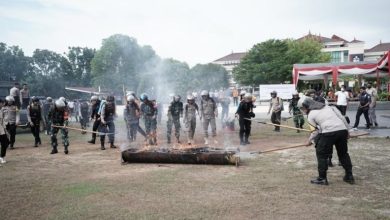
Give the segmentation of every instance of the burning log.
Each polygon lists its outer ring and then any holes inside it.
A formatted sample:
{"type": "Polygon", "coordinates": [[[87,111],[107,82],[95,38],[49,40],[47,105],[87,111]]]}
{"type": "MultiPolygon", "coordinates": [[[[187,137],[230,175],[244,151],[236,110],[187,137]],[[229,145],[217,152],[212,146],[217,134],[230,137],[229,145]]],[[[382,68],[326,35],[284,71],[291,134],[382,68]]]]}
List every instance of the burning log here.
{"type": "Polygon", "coordinates": [[[206,147],[199,147],[197,148],[178,149],[168,148],[163,148],[148,150],[140,150],[135,148],[131,148],[126,150],[122,152],[122,161],[129,163],[167,163],[190,164],[202,164],[225,165],[239,165],[239,156],[234,154],[238,153],[235,151],[226,151],[222,149],[217,149],[206,147]]]}

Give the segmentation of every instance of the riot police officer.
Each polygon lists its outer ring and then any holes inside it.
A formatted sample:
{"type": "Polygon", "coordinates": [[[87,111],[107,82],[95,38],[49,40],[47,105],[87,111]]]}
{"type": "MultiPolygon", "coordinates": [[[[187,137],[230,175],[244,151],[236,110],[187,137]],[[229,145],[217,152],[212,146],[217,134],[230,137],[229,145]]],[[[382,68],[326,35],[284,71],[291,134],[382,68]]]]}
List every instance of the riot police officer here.
{"type": "Polygon", "coordinates": [[[57,134],[59,130],[61,130],[61,134],[64,147],[64,154],[68,154],[69,141],[68,138],[68,131],[66,127],[68,123],[68,113],[66,109],[66,105],[64,101],[60,99],[59,99],[55,101],[54,105],[50,111],[49,114],[49,121],[50,119],[52,125],[51,134],[51,141],[52,149],[51,154],[55,154],[58,153],[57,146],[58,146],[57,139],[57,134]]]}
{"type": "MultiPolygon", "coordinates": [[[[173,124],[175,128],[175,135],[177,143],[180,143],[180,126],[181,128],[180,122],[180,118],[184,117],[183,116],[183,103],[179,100],[182,98],[178,95],[176,95],[175,94],[174,99],[170,104],[168,109],[168,113],[167,113],[172,119],[173,124]]],[[[170,143],[171,141],[171,129],[168,129],[167,132],[167,142],[170,143]]]]}
{"type": "Polygon", "coordinates": [[[253,112],[254,105],[253,104],[253,98],[251,93],[246,93],[240,103],[237,109],[236,114],[236,118],[238,115],[239,119],[239,123],[240,129],[239,133],[240,141],[240,145],[243,145],[250,144],[249,140],[248,140],[250,135],[251,129],[251,123],[250,118],[255,117],[255,115],[253,112]]]}
{"type": "Polygon", "coordinates": [[[218,111],[216,103],[209,95],[209,93],[206,89],[201,92],[202,101],[201,99],[200,111],[201,115],[201,120],[203,120],[204,139],[206,145],[209,144],[208,139],[208,128],[209,124],[211,126],[212,136],[214,139],[214,143],[217,143],[216,136],[216,122],[215,120],[218,115],[218,111]]]}
{"type": "Polygon", "coordinates": [[[100,136],[101,146],[101,150],[105,150],[105,146],[104,145],[106,133],[108,133],[107,135],[109,139],[110,147],[111,148],[117,148],[114,144],[115,138],[115,127],[114,120],[116,116],[116,111],[115,100],[114,96],[109,95],[111,96],[107,96],[106,101],[101,104],[100,113],[101,118],[100,129],[99,131],[101,132],[100,136]]]}
{"type": "MultiPolygon", "coordinates": [[[[98,130],[101,120],[101,118],[99,112],[100,105],[101,101],[96,95],[92,96],[90,100],[92,105],[91,108],[91,120],[94,120],[92,128],[92,131],[95,132],[98,130]]],[[[95,144],[96,138],[96,133],[92,133],[92,139],[87,143],[95,144]]]]}
{"type": "Polygon", "coordinates": [[[16,132],[17,124],[19,124],[19,110],[15,103],[15,100],[13,96],[7,96],[6,99],[6,105],[4,108],[7,112],[6,127],[8,132],[10,136],[10,149],[14,149],[14,147],[16,132]]]}
{"type": "Polygon", "coordinates": [[[41,144],[40,133],[40,125],[42,118],[41,106],[38,98],[34,96],[33,96],[31,100],[32,102],[27,107],[27,114],[28,120],[31,130],[32,133],[35,139],[35,142],[34,147],[38,147],[38,143],[39,145],[41,144]]]}
{"type": "Polygon", "coordinates": [[[143,93],[140,98],[142,102],[140,108],[142,117],[144,118],[146,134],[147,136],[147,140],[149,140],[149,144],[154,145],[158,144],[157,143],[157,135],[156,131],[157,127],[157,117],[158,113],[157,106],[154,105],[152,101],[149,100],[149,96],[145,93],[143,93]]]}

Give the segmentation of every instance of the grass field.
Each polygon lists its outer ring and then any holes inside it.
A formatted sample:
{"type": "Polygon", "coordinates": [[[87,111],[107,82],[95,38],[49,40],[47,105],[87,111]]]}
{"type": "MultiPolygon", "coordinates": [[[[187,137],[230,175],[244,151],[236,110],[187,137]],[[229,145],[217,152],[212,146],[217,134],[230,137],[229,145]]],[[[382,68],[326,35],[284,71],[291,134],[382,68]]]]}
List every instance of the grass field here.
{"type": "MultiPolygon", "coordinates": [[[[310,179],[317,175],[314,147],[305,147],[242,158],[241,167],[227,166],[155,164],[120,164],[120,149],[99,150],[99,144],[93,145],[85,144],[89,137],[71,131],[70,155],[65,155],[60,146],[58,155],[50,155],[49,136],[43,136],[43,145],[37,148],[32,148],[32,134],[21,134],[17,136],[16,149],[7,152],[7,163],[0,167],[0,219],[232,219],[390,219],[390,139],[359,138],[350,140],[350,153],[354,167],[356,185],[350,185],[342,181],[344,171],[339,165],[328,170],[329,186],[317,186],[309,183],[310,179]]],[[[263,150],[272,147],[281,147],[304,141],[307,135],[284,130],[280,133],[272,132],[270,127],[254,125],[251,145],[241,148],[241,151],[263,150]]],[[[236,132],[220,134],[220,145],[237,145],[238,141],[236,132]]],[[[125,143],[123,135],[118,138],[118,144],[125,143]]],[[[163,130],[160,134],[162,143],[165,136],[163,130]]],[[[199,135],[196,142],[201,142],[203,138],[199,135]]],[[[334,163],[337,164],[337,156],[334,154],[334,163]]]]}

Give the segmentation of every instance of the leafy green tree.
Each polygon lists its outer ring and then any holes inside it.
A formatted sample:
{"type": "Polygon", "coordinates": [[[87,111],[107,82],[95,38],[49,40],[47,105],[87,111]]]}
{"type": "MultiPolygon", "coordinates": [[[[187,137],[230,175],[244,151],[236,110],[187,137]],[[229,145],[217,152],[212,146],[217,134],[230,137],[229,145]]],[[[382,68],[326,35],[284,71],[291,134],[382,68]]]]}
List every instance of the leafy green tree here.
{"type": "Polygon", "coordinates": [[[91,63],[92,67],[93,85],[115,90],[116,91],[121,91],[123,86],[133,89],[138,88],[138,85],[142,76],[141,73],[146,71],[146,68],[154,64],[153,60],[157,57],[151,47],[147,46],[142,47],[138,45],[136,39],[123,35],[117,34],[103,40],[102,46],[96,53],[91,63]]]}
{"type": "Polygon", "coordinates": [[[26,75],[28,71],[29,65],[29,58],[25,56],[23,50],[17,46],[8,46],[4,43],[0,43],[0,80],[7,80],[5,81],[13,80],[18,81],[23,80],[23,79],[26,75]]]}
{"type": "Polygon", "coordinates": [[[93,49],[85,47],[84,48],[80,47],[68,47],[68,51],[66,54],[66,60],[62,61],[66,73],[64,77],[67,82],[71,85],[84,86],[91,86],[92,75],[91,74],[91,63],[96,51],[93,49]]]}
{"type": "Polygon", "coordinates": [[[229,86],[228,72],[226,70],[223,66],[217,64],[213,64],[209,63],[210,64],[198,64],[191,68],[188,80],[188,91],[195,91],[201,89],[211,90],[215,90],[223,88],[228,88],[229,86]]]}
{"type": "Polygon", "coordinates": [[[240,84],[247,85],[269,84],[276,83],[283,83],[287,81],[291,81],[291,71],[294,63],[307,63],[328,62],[330,59],[329,55],[322,53],[321,52],[322,45],[316,41],[310,40],[299,41],[289,40],[278,40],[272,39],[255,45],[241,61],[241,63],[233,69],[233,74],[235,78],[240,84]]]}

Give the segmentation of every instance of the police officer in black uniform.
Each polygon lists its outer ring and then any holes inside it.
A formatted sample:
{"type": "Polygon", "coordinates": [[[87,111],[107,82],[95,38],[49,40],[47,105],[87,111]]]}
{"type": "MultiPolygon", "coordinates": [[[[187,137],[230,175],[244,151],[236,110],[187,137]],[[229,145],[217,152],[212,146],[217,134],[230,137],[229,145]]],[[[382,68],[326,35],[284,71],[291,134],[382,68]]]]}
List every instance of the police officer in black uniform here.
{"type": "Polygon", "coordinates": [[[356,115],[355,123],[353,127],[354,131],[355,129],[356,131],[359,124],[361,115],[363,114],[366,121],[366,129],[370,129],[369,110],[369,106],[371,102],[371,96],[366,92],[366,88],[363,86],[360,88],[359,103],[360,101],[356,115]]]}
{"type": "MultiPolygon", "coordinates": [[[[91,105],[92,103],[91,112],[91,120],[94,120],[93,124],[92,131],[95,132],[97,131],[101,122],[100,114],[98,113],[101,101],[97,96],[92,96],[91,99],[91,105]]],[[[96,138],[96,133],[92,133],[92,139],[87,143],[95,144],[96,138]]]]}
{"type": "Polygon", "coordinates": [[[38,98],[34,96],[31,100],[32,100],[31,104],[27,106],[27,115],[31,131],[35,139],[35,142],[34,147],[38,147],[38,143],[39,145],[41,144],[41,140],[39,135],[40,131],[40,124],[42,119],[42,115],[41,106],[38,98]]]}
{"type": "Polygon", "coordinates": [[[253,111],[254,106],[252,100],[252,96],[250,93],[246,93],[240,103],[236,112],[236,118],[238,115],[239,119],[239,123],[240,129],[239,133],[240,141],[240,145],[245,145],[250,143],[248,139],[251,131],[251,121],[247,119],[249,119],[255,117],[255,115],[253,111]]]}
{"type": "Polygon", "coordinates": [[[101,117],[101,121],[99,131],[103,133],[100,134],[101,148],[101,150],[105,150],[105,146],[104,145],[106,133],[108,133],[107,135],[109,139],[110,147],[111,148],[117,148],[114,144],[115,136],[115,127],[114,120],[116,116],[116,111],[115,100],[114,96],[109,95],[111,96],[107,96],[106,101],[106,102],[102,104],[100,111],[101,117]]]}

